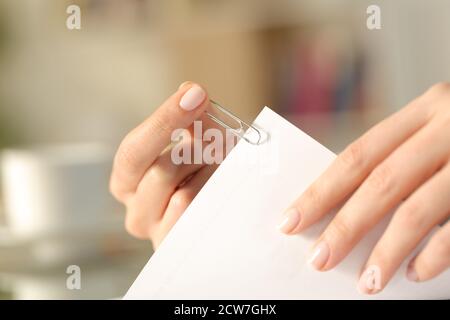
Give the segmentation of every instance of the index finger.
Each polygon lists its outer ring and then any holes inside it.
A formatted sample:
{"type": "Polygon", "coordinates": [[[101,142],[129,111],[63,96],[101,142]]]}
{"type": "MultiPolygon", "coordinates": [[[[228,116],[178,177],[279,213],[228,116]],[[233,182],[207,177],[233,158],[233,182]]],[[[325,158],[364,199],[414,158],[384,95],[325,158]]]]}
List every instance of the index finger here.
{"type": "Polygon", "coordinates": [[[406,107],[379,123],[345,149],[316,181],[286,210],[284,218],[279,227],[282,232],[289,234],[297,233],[313,224],[343,202],[352,194],[377,165],[407,139],[423,126],[428,121],[427,102],[429,96],[425,95],[413,101],[406,107]]]}
{"type": "Polygon", "coordinates": [[[168,146],[171,141],[172,132],[177,129],[189,127],[205,110],[209,106],[206,90],[197,84],[188,82],[181,85],[179,89],[170,97],[148,118],[128,134],[121,143],[114,159],[113,170],[110,185],[110,189],[116,196],[120,197],[135,190],[140,180],[147,170],[164,149],[168,146]]]}

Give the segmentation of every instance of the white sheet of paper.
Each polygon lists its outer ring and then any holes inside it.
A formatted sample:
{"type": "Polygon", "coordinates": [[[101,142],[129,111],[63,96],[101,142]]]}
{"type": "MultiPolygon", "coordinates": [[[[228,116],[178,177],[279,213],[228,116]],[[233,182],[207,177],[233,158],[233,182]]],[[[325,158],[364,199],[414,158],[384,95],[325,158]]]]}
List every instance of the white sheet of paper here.
{"type": "MultiPolygon", "coordinates": [[[[127,293],[124,299],[354,299],[369,298],[358,293],[356,286],[358,275],[376,241],[381,234],[383,226],[388,222],[388,217],[368,235],[336,269],[326,272],[313,271],[306,263],[306,254],[312,244],[331,217],[311,228],[304,234],[293,236],[282,235],[276,227],[286,207],[312,183],[335,157],[333,153],[278,115],[266,106],[253,123],[269,133],[269,139],[257,147],[242,140],[235,147],[200,192],[151,258],[127,293]]],[[[383,292],[370,298],[395,298],[399,299],[418,298],[450,298],[450,271],[446,272],[432,281],[418,284],[408,281],[405,276],[406,262],[383,292]]]]}

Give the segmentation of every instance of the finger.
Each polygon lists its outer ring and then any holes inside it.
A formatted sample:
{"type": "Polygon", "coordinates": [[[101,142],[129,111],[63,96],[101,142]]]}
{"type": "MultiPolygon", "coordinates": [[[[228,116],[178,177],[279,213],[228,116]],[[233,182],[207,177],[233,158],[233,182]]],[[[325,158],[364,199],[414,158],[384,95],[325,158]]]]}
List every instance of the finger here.
{"type": "MultiPolygon", "coordinates": [[[[146,173],[140,182],[135,194],[126,202],[127,208],[126,227],[129,232],[139,238],[146,238],[153,233],[157,223],[162,217],[169,201],[175,189],[185,182],[187,178],[209,163],[203,161],[203,151],[210,145],[208,141],[203,141],[201,133],[196,137],[188,132],[184,132],[184,136],[182,141],[171,148],[167,148],[146,173]],[[195,155],[198,150],[200,154],[198,160],[195,155]],[[181,157],[177,154],[184,153],[181,157]]],[[[222,160],[221,150],[217,150],[214,156],[214,160],[222,160]]]]}
{"type": "Polygon", "coordinates": [[[217,135],[223,134],[206,115],[201,115],[197,121],[181,134],[182,141],[167,148],[146,173],[140,182],[134,195],[126,202],[127,208],[126,227],[130,233],[140,238],[147,238],[158,230],[157,223],[163,215],[168,202],[175,189],[190,176],[205,165],[216,163],[220,163],[223,159],[222,144],[216,148],[210,148],[211,144],[204,134],[213,129],[216,130],[217,135]],[[213,150],[213,152],[206,152],[206,150],[213,150]]]}
{"type": "Polygon", "coordinates": [[[450,142],[446,135],[438,134],[442,128],[430,123],[405,142],[374,170],[353,195],[339,211],[318,240],[318,246],[314,251],[314,256],[319,249],[322,253],[310,261],[317,270],[329,270],[338,264],[350,251],[357,242],[390,211],[419,186],[435,173],[447,161],[450,142]]]}
{"type": "Polygon", "coordinates": [[[345,149],[326,170],[286,211],[280,226],[281,231],[290,234],[296,233],[310,226],[346,199],[359,185],[378,164],[403,142],[420,129],[428,120],[427,104],[428,96],[423,96],[413,101],[399,112],[392,115],[375,126],[345,149]]]}
{"type": "MultiPolygon", "coordinates": [[[[194,125],[190,126],[188,130],[193,140],[202,141],[203,145],[203,149],[196,150],[201,154],[196,157],[198,158],[202,157],[202,159],[207,164],[212,164],[208,159],[212,157],[212,154],[215,154],[214,158],[216,164],[221,163],[230,150],[236,145],[237,141],[236,136],[215,122],[204,113],[199,119],[195,121],[194,125]]],[[[216,114],[216,110],[212,109],[207,111],[212,114],[216,114]]]]}
{"type": "Polygon", "coordinates": [[[445,165],[447,166],[438,172],[421,186],[398,208],[390,222],[385,232],[376,245],[369,258],[360,279],[358,287],[361,293],[372,294],[381,291],[386,285],[402,263],[412,251],[430,231],[434,227],[446,218],[450,209],[450,197],[444,195],[448,194],[450,187],[450,165],[445,165]],[[367,286],[367,280],[371,273],[367,270],[379,270],[378,277],[376,286],[367,286]]]}
{"type": "Polygon", "coordinates": [[[450,222],[447,222],[444,226],[439,229],[432,237],[425,247],[416,258],[411,261],[408,267],[407,276],[409,280],[420,282],[429,280],[435,277],[450,268],[450,222]]]}
{"type": "MultiPolygon", "coordinates": [[[[152,228],[162,216],[164,211],[171,196],[179,184],[183,182],[186,178],[194,173],[205,165],[201,162],[197,164],[175,164],[172,160],[172,150],[167,148],[163,153],[156,161],[146,173],[139,184],[139,186],[135,193],[127,202],[127,212],[125,222],[127,231],[138,238],[148,238],[152,231],[152,228]]],[[[191,141],[186,141],[181,144],[186,144],[188,148],[193,148],[191,141]]]]}
{"type": "Polygon", "coordinates": [[[189,127],[205,110],[209,106],[209,102],[206,91],[198,85],[193,83],[185,84],[156,110],[151,116],[140,125],[129,133],[122,142],[115,156],[113,170],[110,185],[112,193],[120,200],[124,199],[128,194],[134,192],[139,182],[146,171],[164,149],[171,141],[172,135],[176,129],[185,128],[189,127]]]}
{"type": "Polygon", "coordinates": [[[213,165],[209,166],[205,166],[197,172],[194,175],[186,184],[181,187],[172,195],[162,220],[160,221],[158,231],[152,238],[154,247],[158,247],[161,241],[175,224],[198,193],[216,169],[218,165],[213,165]]]}

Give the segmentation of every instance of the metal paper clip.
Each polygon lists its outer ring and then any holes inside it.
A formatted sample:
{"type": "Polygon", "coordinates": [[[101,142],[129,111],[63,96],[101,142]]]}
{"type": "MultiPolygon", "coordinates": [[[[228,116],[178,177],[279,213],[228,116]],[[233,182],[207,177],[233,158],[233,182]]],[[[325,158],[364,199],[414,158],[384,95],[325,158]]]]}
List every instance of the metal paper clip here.
{"type": "Polygon", "coordinates": [[[237,122],[238,127],[232,127],[225,122],[214,115],[206,111],[207,116],[221,126],[226,129],[230,130],[230,132],[238,137],[243,139],[247,142],[253,145],[259,145],[261,142],[261,132],[256,128],[252,125],[247,124],[247,123],[223,107],[218,103],[212,100],[209,100],[215,108],[230,118],[237,122]],[[249,132],[250,129],[254,132],[249,132]]]}

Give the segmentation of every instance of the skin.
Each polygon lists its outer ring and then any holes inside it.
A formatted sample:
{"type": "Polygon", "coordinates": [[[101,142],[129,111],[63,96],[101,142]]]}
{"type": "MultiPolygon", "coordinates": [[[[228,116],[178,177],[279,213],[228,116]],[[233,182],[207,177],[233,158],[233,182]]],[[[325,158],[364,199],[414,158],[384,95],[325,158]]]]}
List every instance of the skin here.
{"type": "Polygon", "coordinates": [[[188,129],[190,134],[181,142],[192,145],[193,129],[193,122],[201,119],[203,130],[217,126],[203,113],[211,107],[207,94],[202,104],[192,111],[183,110],[178,106],[183,95],[196,84],[188,81],[180,85],[179,89],[162,104],[152,115],[130,132],[122,141],[114,158],[113,168],[110,181],[110,190],[114,197],[126,207],[125,228],[132,235],[140,239],[150,239],[156,248],[215,170],[218,165],[194,164],[186,164],[176,165],[171,160],[171,134],[176,129],[183,128],[188,129]]]}
{"type": "MultiPolygon", "coordinates": [[[[392,219],[371,253],[362,273],[367,267],[376,266],[381,273],[381,286],[377,288],[361,288],[362,293],[373,294],[382,290],[412,251],[433,228],[442,224],[433,234],[419,254],[409,262],[408,275],[412,281],[426,281],[438,275],[450,267],[450,222],[446,222],[450,215],[450,84],[441,83],[434,86],[399,111],[377,124],[345,149],[330,166],[288,209],[295,208],[300,216],[299,223],[285,233],[298,234],[315,223],[336,208],[340,208],[332,221],[317,240],[317,244],[325,242],[329,249],[328,259],[315,268],[321,271],[331,270],[341,262],[358,242],[387,214],[395,209],[392,219]]],[[[156,248],[216,168],[209,165],[174,165],[170,159],[170,136],[172,131],[178,128],[191,128],[194,120],[203,120],[205,129],[214,125],[203,114],[210,106],[207,97],[198,108],[191,111],[180,110],[179,105],[180,98],[194,83],[186,82],[145,121],[127,135],[121,144],[115,157],[110,186],[111,193],[127,208],[125,226],[129,233],[141,239],[150,239],[156,248]]]]}

